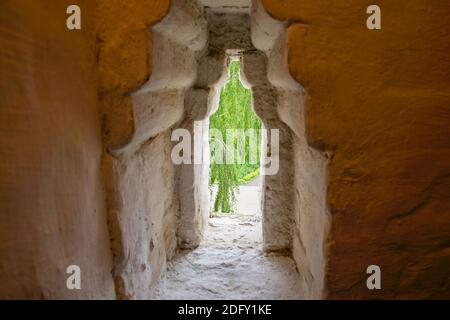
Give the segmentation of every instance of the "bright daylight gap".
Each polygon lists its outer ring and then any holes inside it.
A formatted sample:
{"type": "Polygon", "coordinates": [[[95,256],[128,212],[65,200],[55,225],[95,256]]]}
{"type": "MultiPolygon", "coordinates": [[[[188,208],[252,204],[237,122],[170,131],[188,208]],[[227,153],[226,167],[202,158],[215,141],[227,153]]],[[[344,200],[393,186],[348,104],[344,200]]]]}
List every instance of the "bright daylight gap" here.
{"type": "Polygon", "coordinates": [[[215,238],[219,237],[225,242],[232,242],[240,246],[258,247],[262,241],[261,230],[261,165],[260,161],[261,151],[261,138],[262,120],[254,113],[252,105],[252,94],[251,89],[245,88],[239,78],[240,70],[240,61],[232,60],[229,64],[229,78],[225,86],[221,89],[219,106],[216,112],[210,116],[209,135],[211,161],[209,182],[211,195],[211,212],[209,224],[209,233],[213,233],[215,238]],[[235,159],[241,158],[233,163],[214,163],[216,145],[220,147],[218,152],[223,152],[223,158],[227,159],[228,154],[232,152],[235,159]]]}

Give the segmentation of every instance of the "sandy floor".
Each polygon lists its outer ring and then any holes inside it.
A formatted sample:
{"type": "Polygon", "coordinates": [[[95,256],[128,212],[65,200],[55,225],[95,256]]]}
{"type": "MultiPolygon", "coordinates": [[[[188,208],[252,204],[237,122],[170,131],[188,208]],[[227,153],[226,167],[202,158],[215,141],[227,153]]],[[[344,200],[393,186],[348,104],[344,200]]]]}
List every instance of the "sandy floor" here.
{"type": "Polygon", "coordinates": [[[210,219],[207,235],[203,243],[196,249],[192,251],[182,251],[169,263],[167,273],[157,286],[153,298],[158,299],[300,299],[301,278],[296,270],[293,260],[288,257],[273,255],[264,255],[261,250],[261,225],[260,218],[256,216],[235,215],[227,217],[217,217],[210,219]]]}

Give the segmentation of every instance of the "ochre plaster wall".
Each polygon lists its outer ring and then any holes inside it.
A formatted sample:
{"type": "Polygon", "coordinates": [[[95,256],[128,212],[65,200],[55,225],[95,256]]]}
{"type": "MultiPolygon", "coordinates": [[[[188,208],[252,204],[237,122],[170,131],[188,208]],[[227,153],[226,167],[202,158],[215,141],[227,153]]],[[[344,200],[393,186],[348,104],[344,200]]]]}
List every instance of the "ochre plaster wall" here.
{"type": "MultiPolygon", "coordinates": [[[[171,256],[176,246],[175,229],[175,216],[178,208],[174,193],[175,187],[174,169],[170,159],[170,136],[167,131],[159,131],[136,144],[128,147],[135,134],[139,129],[136,120],[136,111],[132,95],[150,79],[153,63],[153,41],[150,27],[161,20],[169,11],[170,1],[148,0],[129,1],[123,0],[98,0],[98,17],[97,21],[99,84],[104,147],[103,154],[103,172],[107,193],[108,222],[114,266],[113,271],[117,297],[121,299],[144,299],[150,297],[150,287],[159,276],[167,261],[171,256]],[[124,147],[126,151],[114,152],[124,147]]],[[[152,114],[146,119],[151,121],[154,115],[152,114]]]]}
{"type": "Polygon", "coordinates": [[[307,134],[310,145],[331,153],[328,169],[327,204],[331,213],[331,225],[327,243],[326,298],[450,298],[450,124],[450,44],[448,40],[450,5],[444,1],[412,0],[371,2],[358,0],[344,1],[306,0],[262,0],[266,9],[274,18],[290,21],[287,39],[289,69],[294,78],[305,87],[307,95],[305,103],[307,134]],[[379,4],[382,12],[382,30],[367,30],[366,25],[366,8],[371,4],[379,4]],[[382,273],[382,290],[369,291],[366,286],[366,269],[371,264],[380,265],[382,273]]]}
{"type": "MultiPolygon", "coordinates": [[[[97,95],[96,62],[96,45],[94,15],[83,15],[82,31],[69,31],[66,27],[66,9],[74,1],[32,0],[5,0],[0,2],[0,227],[0,298],[40,299],[115,298],[113,281],[110,271],[112,266],[106,219],[105,201],[101,173],[101,130],[97,95]],[[73,264],[81,267],[81,290],[70,291],[66,287],[66,267],[73,264]]],[[[81,6],[83,11],[95,13],[94,1],[82,0],[75,2],[81,6]]]]}

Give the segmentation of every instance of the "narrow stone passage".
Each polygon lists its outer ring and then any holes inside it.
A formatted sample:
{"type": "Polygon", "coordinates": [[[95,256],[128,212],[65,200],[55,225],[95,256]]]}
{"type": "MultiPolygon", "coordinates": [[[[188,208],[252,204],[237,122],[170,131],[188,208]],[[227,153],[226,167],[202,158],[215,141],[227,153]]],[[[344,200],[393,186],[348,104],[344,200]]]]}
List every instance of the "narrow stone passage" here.
{"type": "Polygon", "coordinates": [[[301,278],[296,269],[294,261],[290,257],[273,254],[264,254],[262,250],[261,221],[259,216],[237,214],[228,216],[216,216],[210,219],[205,239],[197,249],[181,251],[168,265],[168,271],[156,287],[153,298],[158,299],[301,299],[301,278]]]}

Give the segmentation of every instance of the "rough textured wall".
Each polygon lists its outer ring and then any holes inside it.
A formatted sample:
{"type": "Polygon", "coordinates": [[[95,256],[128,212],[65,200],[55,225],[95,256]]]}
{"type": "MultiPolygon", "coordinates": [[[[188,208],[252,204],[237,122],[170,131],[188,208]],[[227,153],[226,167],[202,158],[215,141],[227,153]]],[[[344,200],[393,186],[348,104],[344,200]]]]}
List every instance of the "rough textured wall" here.
{"type": "MultiPolygon", "coordinates": [[[[209,148],[207,131],[208,121],[203,121],[207,114],[210,91],[209,87],[216,75],[218,62],[209,55],[206,49],[208,35],[207,30],[207,23],[195,1],[174,0],[169,13],[162,22],[155,26],[155,50],[153,63],[156,71],[149,82],[149,90],[162,95],[166,105],[182,112],[177,122],[172,122],[173,129],[183,129],[190,134],[190,143],[183,136],[183,144],[189,143],[192,155],[187,157],[190,161],[175,165],[177,187],[175,191],[177,195],[179,207],[177,218],[177,240],[180,248],[196,248],[202,239],[209,214],[209,191],[208,187],[209,155],[209,148]],[[167,99],[165,93],[169,88],[181,102],[167,99]],[[196,163],[196,159],[203,159],[202,163],[196,163]]],[[[173,113],[166,108],[162,112],[166,115],[173,113]]],[[[180,131],[174,131],[175,136],[180,131]]],[[[179,140],[175,139],[174,146],[179,140]]]]}
{"type": "Polygon", "coordinates": [[[150,286],[158,279],[167,259],[171,258],[176,247],[175,224],[175,217],[178,210],[174,192],[175,188],[174,170],[170,157],[171,147],[170,134],[166,131],[145,144],[135,152],[125,154],[118,159],[112,160],[113,173],[117,176],[117,184],[115,192],[109,195],[119,198],[117,207],[109,207],[111,219],[118,219],[112,222],[116,228],[111,235],[117,246],[114,269],[117,294],[119,298],[146,299],[150,297],[150,286]]]}
{"type": "MultiPolygon", "coordinates": [[[[95,35],[88,31],[93,29],[93,19],[86,17],[83,21],[84,31],[68,31],[65,26],[67,6],[74,1],[32,0],[5,0],[0,3],[0,209],[0,298],[46,299],[59,298],[115,298],[111,273],[111,260],[100,170],[101,139],[96,87],[96,76],[95,35]],[[66,287],[66,267],[73,264],[81,266],[81,290],[69,291],[66,287]]],[[[87,12],[95,10],[92,0],[77,1],[87,12]]]]}
{"type": "Polygon", "coordinates": [[[131,93],[146,82],[150,78],[152,65],[152,35],[149,27],[161,20],[166,14],[170,5],[170,0],[139,0],[135,1],[117,0],[97,0],[98,6],[98,32],[99,50],[98,55],[100,83],[100,94],[104,116],[104,136],[107,146],[118,146],[128,143],[131,135],[135,129],[134,125],[131,93]]]}
{"type": "Polygon", "coordinates": [[[277,110],[281,120],[287,124],[292,132],[292,152],[293,164],[287,168],[294,173],[292,187],[284,186],[292,191],[293,211],[292,215],[294,221],[292,233],[292,254],[300,274],[304,277],[306,286],[304,294],[305,298],[317,299],[322,297],[324,286],[325,258],[325,246],[329,224],[329,214],[326,204],[326,179],[327,155],[308,145],[306,136],[304,104],[304,90],[290,75],[288,69],[285,44],[286,38],[284,29],[279,36],[275,48],[269,56],[268,74],[271,82],[275,84],[278,90],[278,101],[277,110]]]}
{"type": "Polygon", "coordinates": [[[113,271],[118,298],[149,298],[151,284],[156,280],[167,259],[171,257],[175,244],[175,218],[173,169],[170,159],[170,137],[164,130],[168,130],[167,123],[174,111],[161,118],[162,107],[165,106],[161,97],[153,100],[153,106],[146,102],[152,97],[133,98],[133,93],[149,80],[152,72],[152,63],[153,42],[150,27],[162,19],[168,12],[170,1],[148,0],[131,1],[119,0],[98,0],[98,37],[99,41],[98,62],[100,81],[99,89],[102,109],[104,147],[103,162],[104,177],[106,182],[108,219],[114,262],[113,271]]]}
{"type": "Polygon", "coordinates": [[[292,169],[293,163],[292,131],[281,121],[277,112],[280,91],[267,80],[267,57],[261,52],[244,53],[241,76],[245,76],[245,81],[251,85],[253,97],[253,107],[256,113],[262,120],[267,133],[262,150],[264,160],[276,154],[279,158],[278,171],[269,168],[276,165],[271,164],[263,165],[262,169],[264,174],[262,178],[263,195],[262,200],[262,219],[264,247],[265,251],[289,252],[292,246],[293,204],[293,179],[294,173],[292,169]],[[279,142],[273,144],[271,130],[278,130],[279,142]]]}
{"type": "Polygon", "coordinates": [[[378,1],[382,11],[382,31],[369,31],[365,25],[369,2],[357,0],[336,2],[314,0],[294,1],[263,0],[263,4],[270,14],[279,19],[293,21],[289,28],[287,42],[289,67],[292,74],[306,89],[306,120],[309,143],[318,148],[333,152],[328,167],[329,174],[327,200],[332,217],[328,246],[326,285],[329,298],[450,298],[450,125],[450,44],[448,40],[450,5],[442,1],[409,0],[395,1],[378,1]],[[369,291],[366,287],[366,267],[372,264],[380,265],[382,273],[382,290],[369,291]]]}
{"type": "MultiPolygon", "coordinates": [[[[314,299],[321,298],[323,294],[324,283],[325,261],[324,250],[328,228],[329,213],[326,206],[326,177],[327,155],[309,146],[306,138],[304,112],[304,90],[300,84],[292,78],[288,66],[286,42],[286,31],[287,23],[276,20],[269,16],[259,1],[253,1],[251,20],[252,40],[255,46],[267,55],[267,68],[255,65],[249,68],[260,72],[256,78],[261,79],[267,78],[275,100],[265,111],[262,115],[268,117],[275,115],[280,121],[273,126],[280,129],[280,158],[280,180],[276,202],[272,200],[271,193],[266,188],[264,200],[270,205],[264,205],[267,222],[263,224],[265,248],[269,250],[268,245],[283,243],[285,248],[290,249],[300,275],[304,278],[301,296],[307,299],[314,299]],[[281,225],[283,231],[278,231],[281,225]],[[287,135],[290,139],[282,138],[287,135]]],[[[262,100],[259,92],[254,90],[255,108],[259,104],[270,101],[267,97],[262,100]]],[[[268,182],[275,182],[266,176],[265,183],[272,191],[268,182]]],[[[270,92],[267,88],[262,92],[270,92]]]]}
{"type": "Polygon", "coordinates": [[[169,7],[169,1],[123,1],[100,1],[99,50],[99,62],[101,82],[101,94],[105,148],[104,157],[104,174],[108,190],[108,199],[107,203],[114,260],[114,273],[118,298],[147,298],[151,296],[150,287],[159,276],[178,243],[197,246],[201,238],[209,208],[207,179],[202,178],[197,170],[208,169],[207,163],[201,166],[183,165],[178,169],[171,161],[171,130],[187,118],[191,123],[207,111],[208,90],[202,87],[197,91],[192,89],[197,80],[197,69],[202,60],[207,40],[206,23],[194,1],[173,0],[169,7]],[[193,229],[192,233],[183,232],[193,229]],[[193,239],[188,237],[194,233],[193,239]]]}

